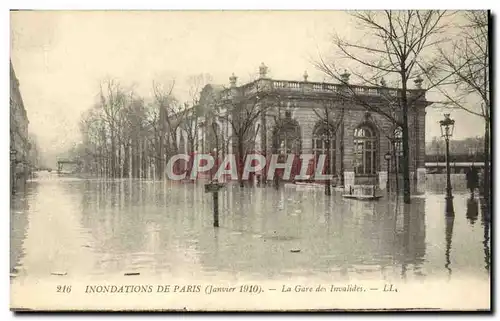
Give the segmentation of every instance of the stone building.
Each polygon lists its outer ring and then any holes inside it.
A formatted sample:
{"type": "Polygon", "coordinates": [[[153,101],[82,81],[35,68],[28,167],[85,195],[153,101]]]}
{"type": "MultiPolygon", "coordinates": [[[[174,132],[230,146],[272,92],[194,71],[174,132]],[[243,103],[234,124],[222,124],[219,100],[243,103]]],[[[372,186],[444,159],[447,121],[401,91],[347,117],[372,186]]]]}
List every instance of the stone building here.
{"type": "MultiPolygon", "coordinates": [[[[376,87],[354,85],[349,83],[349,73],[341,75],[342,82],[338,84],[309,82],[307,72],[303,77],[303,81],[274,80],[268,77],[266,65],[262,64],[259,69],[259,78],[254,81],[238,86],[236,76],[231,76],[229,88],[208,85],[202,92],[200,103],[206,112],[200,127],[199,139],[205,141],[196,151],[205,153],[214,149],[214,141],[207,137],[214,132],[219,133],[220,141],[218,148],[223,154],[255,151],[265,155],[280,154],[301,154],[329,154],[326,165],[335,178],[333,183],[347,187],[355,185],[380,185],[381,189],[385,188],[389,172],[401,174],[402,144],[402,129],[381,113],[385,113],[394,119],[400,120],[402,115],[399,105],[400,89],[386,87],[383,81],[376,87]],[[237,129],[243,132],[242,139],[244,148],[239,150],[237,129]],[[252,125],[246,130],[241,130],[249,121],[252,125]]],[[[421,88],[422,79],[415,79],[415,88],[408,91],[408,98],[411,103],[408,113],[410,174],[413,179],[425,180],[425,107],[431,103],[425,99],[425,90],[421,88]]],[[[296,175],[300,167],[294,162],[296,175]]]]}
{"type": "Polygon", "coordinates": [[[16,75],[11,61],[10,64],[10,148],[11,188],[13,192],[17,186],[25,183],[28,177],[30,169],[29,160],[30,154],[30,144],[28,132],[28,128],[29,122],[20,91],[19,86],[19,82],[16,75]]]}

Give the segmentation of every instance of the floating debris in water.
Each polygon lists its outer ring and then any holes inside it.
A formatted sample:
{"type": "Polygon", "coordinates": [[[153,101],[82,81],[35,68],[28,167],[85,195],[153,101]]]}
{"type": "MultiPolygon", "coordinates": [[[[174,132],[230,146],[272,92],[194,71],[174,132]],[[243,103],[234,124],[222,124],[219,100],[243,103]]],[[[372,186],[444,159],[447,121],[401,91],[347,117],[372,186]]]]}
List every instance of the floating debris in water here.
{"type": "Polygon", "coordinates": [[[290,252],[293,253],[298,253],[302,251],[299,249],[291,249],[290,252]]]}
{"type": "Polygon", "coordinates": [[[267,239],[271,239],[277,241],[289,241],[297,239],[297,237],[284,235],[269,235],[271,236],[266,236],[267,239]]]}
{"type": "Polygon", "coordinates": [[[123,274],[126,276],[131,276],[140,275],[140,273],[138,272],[128,272],[123,274]]]}
{"type": "Polygon", "coordinates": [[[63,276],[67,275],[67,272],[53,272],[50,274],[59,276],[63,276]]]}

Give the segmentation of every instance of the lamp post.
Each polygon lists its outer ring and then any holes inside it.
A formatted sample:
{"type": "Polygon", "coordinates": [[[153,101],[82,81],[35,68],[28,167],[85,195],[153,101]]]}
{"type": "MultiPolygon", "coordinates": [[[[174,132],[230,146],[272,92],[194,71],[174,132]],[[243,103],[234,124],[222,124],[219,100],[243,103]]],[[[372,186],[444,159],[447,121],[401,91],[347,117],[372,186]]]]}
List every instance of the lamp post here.
{"type": "Polygon", "coordinates": [[[455,121],[450,118],[450,114],[444,114],[445,119],[440,121],[441,135],[445,139],[446,147],[446,173],[447,177],[446,194],[446,207],[445,212],[447,216],[454,216],[453,200],[451,183],[450,176],[449,151],[449,140],[453,134],[455,121]]]}
{"type": "Polygon", "coordinates": [[[389,192],[390,184],[389,180],[390,178],[390,165],[391,153],[388,151],[384,156],[385,161],[386,159],[387,169],[387,175],[386,188],[389,192]]]}

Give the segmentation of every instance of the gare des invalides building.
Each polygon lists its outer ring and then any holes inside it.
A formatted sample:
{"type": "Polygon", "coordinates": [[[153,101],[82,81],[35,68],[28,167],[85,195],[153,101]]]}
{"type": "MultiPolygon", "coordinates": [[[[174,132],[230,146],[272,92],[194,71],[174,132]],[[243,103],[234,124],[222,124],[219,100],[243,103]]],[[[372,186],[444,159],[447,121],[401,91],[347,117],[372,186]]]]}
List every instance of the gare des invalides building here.
{"type": "MultiPolygon", "coordinates": [[[[197,152],[206,153],[218,150],[221,160],[226,154],[239,153],[235,129],[240,130],[249,124],[244,136],[243,153],[256,152],[266,156],[268,163],[272,154],[285,155],[295,154],[290,180],[300,173],[299,154],[314,154],[317,158],[310,161],[309,167],[314,169],[319,154],[330,154],[326,162],[333,177],[333,183],[347,187],[358,185],[375,185],[385,190],[388,177],[394,178],[397,171],[402,176],[402,130],[387,118],[366,106],[378,106],[395,117],[402,117],[398,101],[399,90],[382,85],[375,87],[349,84],[349,74],[341,74],[343,84],[308,82],[306,72],[303,81],[274,80],[267,76],[267,67],[261,63],[257,80],[238,86],[235,75],[230,77],[230,86],[208,85],[202,90],[199,103],[203,116],[198,118],[198,135],[197,152]]],[[[408,113],[410,177],[421,182],[425,181],[425,107],[431,104],[425,97],[425,90],[421,89],[421,79],[416,79],[414,88],[407,91],[411,103],[408,113]]],[[[186,133],[180,135],[179,147],[185,152],[189,152],[186,133]]],[[[315,170],[308,170],[311,175],[315,170]]]]}

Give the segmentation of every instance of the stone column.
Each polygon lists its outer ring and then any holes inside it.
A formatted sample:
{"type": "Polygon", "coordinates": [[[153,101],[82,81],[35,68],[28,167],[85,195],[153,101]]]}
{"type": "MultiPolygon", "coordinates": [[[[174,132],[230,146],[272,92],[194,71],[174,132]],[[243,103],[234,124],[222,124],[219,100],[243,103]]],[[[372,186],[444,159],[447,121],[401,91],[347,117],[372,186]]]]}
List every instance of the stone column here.
{"type": "Polygon", "coordinates": [[[361,114],[351,110],[350,106],[346,106],[344,118],[344,133],[343,137],[344,141],[344,153],[343,157],[344,167],[344,191],[348,194],[350,187],[355,185],[354,160],[354,148],[353,146],[354,142],[353,137],[354,129],[361,116],[361,114]]]}
{"type": "Polygon", "coordinates": [[[418,119],[419,117],[418,124],[418,147],[417,154],[418,152],[417,171],[417,185],[423,184],[425,188],[425,182],[426,178],[425,176],[426,172],[425,163],[425,114],[426,116],[425,110],[418,112],[418,119]]]}

